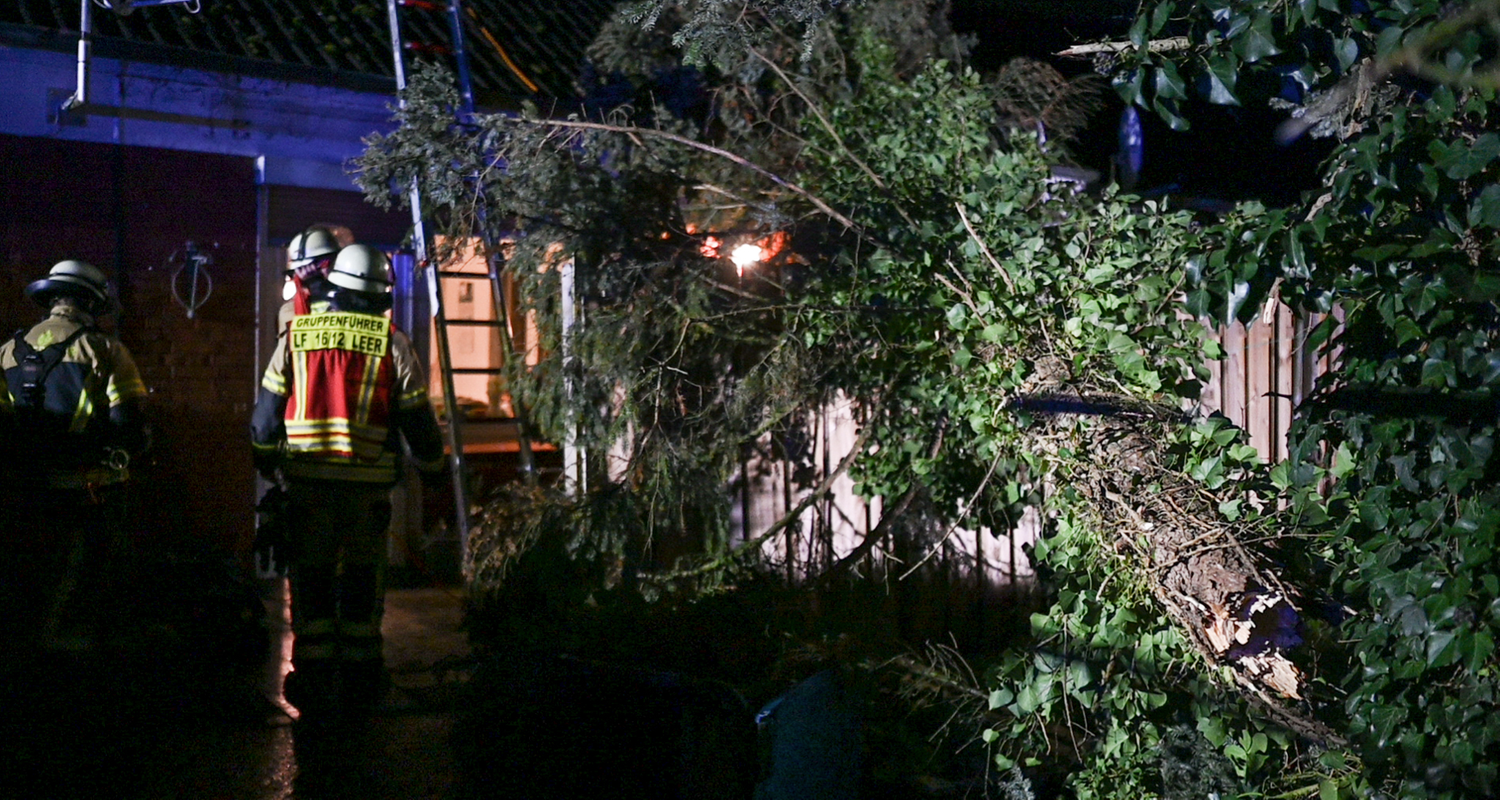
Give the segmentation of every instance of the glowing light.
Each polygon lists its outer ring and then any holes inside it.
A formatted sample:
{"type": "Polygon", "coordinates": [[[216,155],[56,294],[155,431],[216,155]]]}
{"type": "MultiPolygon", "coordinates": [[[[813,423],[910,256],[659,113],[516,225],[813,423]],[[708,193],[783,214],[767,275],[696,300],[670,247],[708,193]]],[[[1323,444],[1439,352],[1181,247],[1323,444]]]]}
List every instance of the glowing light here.
{"type": "Polygon", "coordinates": [[[745,268],[761,261],[765,256],[765,252],[761,245],[747,243],[736,246],[729,256],[736,267],[737,274],[742,276],[745,268]]]}
{"type": "Polygon", "coordinates": [[[719,239],[713,236],[708,236],[703,241],[703,243],[700,247],[700,254],[707,258],[715,258],[719,257],[719,249],[722,243],[719,239]]]}

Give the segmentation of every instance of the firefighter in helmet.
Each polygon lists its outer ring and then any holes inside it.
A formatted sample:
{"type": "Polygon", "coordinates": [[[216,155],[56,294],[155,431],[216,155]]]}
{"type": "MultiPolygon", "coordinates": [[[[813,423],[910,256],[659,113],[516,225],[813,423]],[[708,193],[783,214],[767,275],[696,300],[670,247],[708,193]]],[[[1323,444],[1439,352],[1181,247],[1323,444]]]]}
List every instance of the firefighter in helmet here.
{"type": "Polygon", "coordinates": [[[54,264],[47,276],[28,285],[24,293],[49,313],[44,320],[0,344],[0,415],[7,429],[0,446],[11,472],[6,488],[19,493],[23,502],[7,503],[6,515],[25,536],[10,543],[12,551],[0,582],[21,610],[6,620],[27,629],[16,633],[38,636],[48,648],[88,649],[99,635],[115,634],[127,617],[122,599],[133,559],[123,524],[125,493],[131,459],[145,450],[150,436],[141,409],[147,390],[126,346],[97,327],[98,318],[118,310],[100,269],[77,259],[54,264]]]}
{"type": "Polygon", "coordinates": [[[278,331],[284,331],[293,316],[327,308],[325,296],[329,289],[327,274],[341,248],[333,231],[323,226],[312,226],[294,236],[288,246],[289,263],[283,290],[283,303],[278,312],[278,331]]]}
{"type": "Polygon", "coordinates": [[[380,630],[390,492],[397,479],[402,437],[422,473],[439,477],[447,466],[442,439],[427,393],[425,379],[410,339],[384,316],[391,304],[389,267],[384,255],[373,247],[356,244],[341,249],[328,275],[328,309],[295,316],[279,339],[264,375],[252,420],[252,441],[258,470],[271,480],[286,482],[289,504],[289,571],[294,638],[291,674],[287,677],[286,698],[313,719],[331,711],[367,708],[379,699],[384,680],[380,630]]]}

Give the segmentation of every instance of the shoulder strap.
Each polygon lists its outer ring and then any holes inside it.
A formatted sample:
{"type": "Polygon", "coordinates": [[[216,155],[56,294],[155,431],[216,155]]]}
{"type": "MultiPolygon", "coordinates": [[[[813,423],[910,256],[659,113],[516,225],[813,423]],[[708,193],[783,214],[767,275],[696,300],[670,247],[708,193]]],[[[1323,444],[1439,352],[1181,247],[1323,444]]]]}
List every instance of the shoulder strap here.
{"type": "Polygon", "coordinates": [[[65,339],[47,346],[39,351],[26,341],[26,330],[18,331],[14,338],[17,363],[21,370],[20,381],[16,397],[31,406],[39,406],[44,396],[46,379],[62,360],[73,343],[92,329],[81,326],[65,339]]]}

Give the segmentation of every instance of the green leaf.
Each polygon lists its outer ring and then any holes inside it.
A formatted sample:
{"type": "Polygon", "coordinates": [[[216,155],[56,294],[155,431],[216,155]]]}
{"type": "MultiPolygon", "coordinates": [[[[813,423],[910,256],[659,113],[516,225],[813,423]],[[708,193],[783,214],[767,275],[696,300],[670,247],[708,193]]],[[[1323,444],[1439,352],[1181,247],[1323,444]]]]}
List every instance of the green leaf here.
{"type": "Polygon", "coordinates": [[[1390,25],[1381,31],[1376,40],[1376,55],[1381,56],[1387,56],[1399,48],[1405,31],[1400,26],[1390,25]]]}
{"type": "Polygon", "coordinates": [[[948,309],[946,316],[949,326],[955,330],[961,331],[967,329],[969,320],[968,309],[963,303],[956,303],[948,309]]]}
{"type": "Polygon", "coordinates": [[[1359,47],[1357,42],[1350,37],[1346,36],[1335,42],[1335,53],[1341,72],[1347,72],[1359,56],[1359,47]]]}
{"type": "Polygon", "coordinates": [[[1032,683],[1022,686],[1016,697],[1016,701],[1013,710],[1017,716],[1024,716],[1033,713],[1041,705],[1041,700],[1032,683]]]}
{"type": "Polygon", "coordinates": [[[1493,185],[1486,186],[1472,205],[1469,214],[1469,226],[1474,227],[1481,227],[1500,228],[1500,185],[1493,185]]]}
{"type": "Polygon", "coordinates": [[[1154,36],[1160,33],[1164,28],[1175,8],[1175,3],[1171,2],[1163,2],[1154,9],[1151,16],[1150,29],[1150,34],[1154,36]]]}
{"type": "Polygon", "coordinates": [[[1119,97],[1128,105],[1144,106],[1142,91],[1144,82],[1144,71],[1140,69],[1131,69],[1124,71],[1118,72],[1112,77],[1111,82],[1119,97]]]}
{"type": "Polygon", "coordinates": [[[1234,93],[1236,83],[1238,66],[1232,56],[1225,56],[1210,61],[1207,76],[1209,84],[1209,101],[1214,104],[1225,105],[1241,105],[1234,93]]]}
{"type": "Polygon", "coordinates": [[[1432,667],[1446,666],[1456,660],[1456,652],[1454,652],[1454,645],[1457,637],[1455,632],[1450,630],[1432,631],[1428,638],[1426,648],[1426,660],[1428,665],[1432,667]]]}
{"type": "Polygon", "coordinates": [[[1475,140],[1472,145],[1461,142],[1454,142],[1437,161],[1438,166],[1452,179],[1461,180],[1469,178],[1483,171],[1500,153],[1500,134],[1486,133],[1475,140]]]}
{"type": "Polygon", "coordinates": [[[1186,95],[1184,89],[1185,85],[1175,66],[1170,62],[1164,62],[1158,65],[1155,74],[1155,90],[1158,98],[1185,99],[1186,95]]]}
{"type": "Polygon", "coordinates": [[[1236,44],[1236,50],[1243,58],[1246,63],[1254,63],[1281,52],[1275,42],[1272,30],[1272,20],[1270,14],[1259,14],[1236,44]]]}
{"type": "Polygon", "coordinates": [[[1157,98],[1152,105],[1158,115],[1172,130],[1181,132],[1189,129],[1190,125],[1188,121],[1178,113],[1178,108],[1176,100],[1157,98]]]}
{"type": "Polygon", "coordinates": [[[1136,48],[1143,49],[1147,46],[1147,26],[1150,20],[1145,14],[1137,16],[1129,30],[1127,38],[1136,48]]]}

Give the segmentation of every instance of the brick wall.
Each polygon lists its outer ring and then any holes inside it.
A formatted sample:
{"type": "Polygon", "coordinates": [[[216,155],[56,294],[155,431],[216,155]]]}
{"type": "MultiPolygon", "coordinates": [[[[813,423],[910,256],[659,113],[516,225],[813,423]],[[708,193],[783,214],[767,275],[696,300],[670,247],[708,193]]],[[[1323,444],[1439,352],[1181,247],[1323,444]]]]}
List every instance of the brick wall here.
{"type": "MultiPolygon", "coordinates": [[[[247,430],[256,381],[256,191],[253,161],[245,158],[0,135],[0,305],[0,329],[8,332],[39,319],[40,312],[21,295],[24,286],[61,258],[80,257],[104,269],[118,284],[124,312],[107,324],[133,352],[151,394],[148,410],[156,431],[156,446],[136,471],[139,491],[137,515],[144,540],[243,552],[253,535],[253,484],[247,430]],[[191,319],[171,294],[172,260],[190,238],[212,254],[212,293],[191,319]]],[[[179,294],[187,295],[185,278],[179,279],[179,294]]]]}

